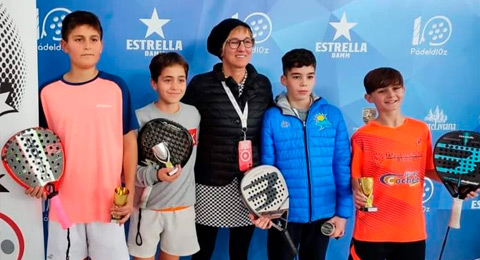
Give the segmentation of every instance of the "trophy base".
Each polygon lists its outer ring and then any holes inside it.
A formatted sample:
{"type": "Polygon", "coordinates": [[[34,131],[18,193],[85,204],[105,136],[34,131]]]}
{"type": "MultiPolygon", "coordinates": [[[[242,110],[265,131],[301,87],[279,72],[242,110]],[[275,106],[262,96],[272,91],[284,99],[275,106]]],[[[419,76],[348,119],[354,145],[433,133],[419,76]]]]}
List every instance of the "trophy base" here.
{"type": "Polygon", "coordinates": [[[378,208],[376,207],[363,207],[359,208],[360,211],[367,212],[377,212],[378,210],[378,208]]]}

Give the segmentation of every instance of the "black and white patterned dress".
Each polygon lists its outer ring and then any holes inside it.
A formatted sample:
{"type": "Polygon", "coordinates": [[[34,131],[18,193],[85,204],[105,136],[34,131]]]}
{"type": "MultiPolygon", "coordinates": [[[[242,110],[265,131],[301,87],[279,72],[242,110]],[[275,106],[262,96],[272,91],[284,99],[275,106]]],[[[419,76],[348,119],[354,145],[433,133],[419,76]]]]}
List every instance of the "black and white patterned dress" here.
{"type": "Polygon", "coordinates": [[[203,225],[217,227],[222,227],[226,228],[231,227],[237,227],[253,225],[248,217],[248,211],[242,202],[239,187],[239,179],[235,178],[231,183],[225,186],[209,186],[196,183],[196,202],[195,206],[196,216],[196,223],[203,225]]]}

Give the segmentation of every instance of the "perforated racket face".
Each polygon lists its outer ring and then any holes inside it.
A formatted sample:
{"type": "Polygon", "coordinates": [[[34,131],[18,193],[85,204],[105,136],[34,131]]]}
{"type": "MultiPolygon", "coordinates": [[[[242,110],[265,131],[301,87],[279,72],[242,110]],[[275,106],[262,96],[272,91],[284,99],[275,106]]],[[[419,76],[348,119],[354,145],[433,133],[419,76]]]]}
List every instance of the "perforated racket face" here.
{"type": "Polygon", "coordinates": [[[434,162],[437,173],[442,180],[450,194],[455,197],[465,198],[468,193],[477,189],[480,185],[480,134],[469,131],[454,131],[443,135],[436,143],[434,151],[434,162]]]}
{"type": "Polygon", "coordinates": [[[164,167],[163,163],[158,162],[152,151],[152,147],[162,142],[165,144],[170,152],[170,160],[173,165],[179,164],[183,167],[189,159],[193,149],[193,140],[188,130],[179,124],[166,119],[155,119],[146,123],[139,132],[138,140],[139,152],[139,163],[145,166],[149,162],[153,162],[157,164],[161,164],[164,167]]]}
{"type": "Polygon", "coordinates": [[[242,197],[247,208],[258,215],[269,215],[273,217],[280,217],[284,211],[288,210],[289,206],[288,197],[289,195],[285,180],[279,170],[272,166],[262,165],[264,166],[258,166],[246,172],[241,182],[241,191],[242,197]]]}
{"type": "Polygon", "coordinates": [[[47,183],[59,180],[63,172],[64,166],[64,161],[63,148],[57,135],[50,130],[42,128],[29,128],[18,133],[13,136],[7,141],[2,150],[2,162],[7,171],[20,184],[25,187],[45,186],[47,183]]]}

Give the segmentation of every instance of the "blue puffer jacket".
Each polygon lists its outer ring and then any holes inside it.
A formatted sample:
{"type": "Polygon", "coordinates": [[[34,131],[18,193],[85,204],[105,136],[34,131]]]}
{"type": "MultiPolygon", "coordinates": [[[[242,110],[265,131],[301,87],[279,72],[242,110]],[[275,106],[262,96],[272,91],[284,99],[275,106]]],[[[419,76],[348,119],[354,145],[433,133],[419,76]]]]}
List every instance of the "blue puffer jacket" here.
{"type": "Polygon", "coordinates": [[[276,106],[267,110],[264,117],[262,132],[262,164],[273,165],[280,169],[286,180],[290,196],[290,207],[289,222],[306,223],[335,216],[346,218],[352,217],[353,205],[350,181],[350,144],[344,120],[340,110],[336,107],[327,103],[325,99],[312,96],[314,100],[310,108],[305,123],[300,119],[289,105],[287,97],[283,93],[276,98],[276,106]]]}

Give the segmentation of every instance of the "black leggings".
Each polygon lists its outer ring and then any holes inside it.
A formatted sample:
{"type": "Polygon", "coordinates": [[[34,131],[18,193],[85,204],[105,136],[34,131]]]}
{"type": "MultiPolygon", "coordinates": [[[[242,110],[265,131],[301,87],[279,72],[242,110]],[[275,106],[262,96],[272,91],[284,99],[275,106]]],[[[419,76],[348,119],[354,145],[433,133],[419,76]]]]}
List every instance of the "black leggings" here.
{"type": "MultiPolygon", "coordinates": [[[[249,226],[230,228],[229,251],[230,260],[247,260],[248,250],[250,243],[254,230],[254,226],[253,225],[249,226]]],[[[198,240],[200,247],[200,251],[193,255],[191,260],[210,260],[215,248],[216,239],[218,231],[217,227],[206,226],[200,224],[196,224],[196,228],[198,240]]]]}

